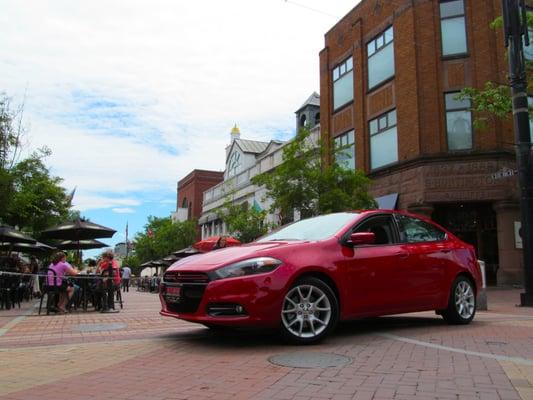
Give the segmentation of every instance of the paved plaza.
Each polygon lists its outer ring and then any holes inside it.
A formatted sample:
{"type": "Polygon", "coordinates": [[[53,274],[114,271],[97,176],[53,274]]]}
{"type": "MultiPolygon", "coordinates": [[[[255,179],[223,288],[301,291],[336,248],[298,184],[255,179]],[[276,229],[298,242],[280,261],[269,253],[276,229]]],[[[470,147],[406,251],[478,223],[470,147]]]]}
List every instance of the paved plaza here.
{"type": "Polygon", "coordinates": [[[25,303],[20,310],[0,311],[0,399],[230,399],[284,399],[288,400],[331,399],[533,399],[533,310],[516,307],[520,290],[489,290],[489,311],[479,313],[470,326],[449,326],[433,313],[421,313],[364,320],[341,324],[335,333],[318,346],[302,347],[285,345],[269,332],[226,332],[212,331],[201,326],[158,316],[158,298],[154,294],[132,291],[125,294],[125,308],[118,314],[109,314],[76,312],[66,315],[38,316],[33,303],[25,303]],[[320,356],[329,357],[331,365],[312,364],[320,356]],[[288,359],[304,365],[288,367],[278,361],[288,359]]]}

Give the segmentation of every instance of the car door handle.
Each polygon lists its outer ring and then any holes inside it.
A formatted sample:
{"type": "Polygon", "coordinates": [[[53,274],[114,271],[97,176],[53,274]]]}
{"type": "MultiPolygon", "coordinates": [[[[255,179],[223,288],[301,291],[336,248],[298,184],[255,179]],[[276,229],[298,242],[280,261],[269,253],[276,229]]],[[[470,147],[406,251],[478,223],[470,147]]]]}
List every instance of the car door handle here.
{"type": "Polygon", "coordinates": [[[440,251],[443,253],[449,253],[452,251],[449,249],[444,249],[440,251]]]}
{"type": "Polygon", "coordinates": [[[396,255],[400,258],[404,259],[408,257],[409,256],[409,252],[399,251],[401,252],[397,252],[396,255]]]}

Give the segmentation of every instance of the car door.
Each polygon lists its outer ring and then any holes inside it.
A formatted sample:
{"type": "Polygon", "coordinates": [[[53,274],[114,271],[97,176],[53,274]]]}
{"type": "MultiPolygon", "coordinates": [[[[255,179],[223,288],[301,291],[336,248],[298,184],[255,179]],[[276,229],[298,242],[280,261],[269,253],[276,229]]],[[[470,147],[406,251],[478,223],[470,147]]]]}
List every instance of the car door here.
{"type": "Polygon", "coordinates": [[[434,309],[442,297],[442,292],[446,287],[446,266],[450,251],[450,247],[446,233],[431,223],[411,216],[400,214],[394,214],[397,222],[400,235],[400,240],[410,255],[406,271],[409,275],[407,296],[403,301],[409,309],[434,309]]]}
{"type": "Polygon", "coordinates": [[[346,306],[348,313],[354,316],[375,315],[380,314],[393,313],[402,308],[401,300],[408,275],[404,273],[405,265],[410,257],[405,244],[399,243],[399,239],[396,225],[391,214],[380,214],[371,216],[354,226],[346,235],[344,241],[348,238],[351,233],[362,232],[374,232],[376,239],[375,243],[370,245],[360,245],[352,246],[346,245],[343,252],[345,256],[342,267],[344,275],[347,281],[345,286],[347,291],[346,296],[347,302],[346,306]]]}

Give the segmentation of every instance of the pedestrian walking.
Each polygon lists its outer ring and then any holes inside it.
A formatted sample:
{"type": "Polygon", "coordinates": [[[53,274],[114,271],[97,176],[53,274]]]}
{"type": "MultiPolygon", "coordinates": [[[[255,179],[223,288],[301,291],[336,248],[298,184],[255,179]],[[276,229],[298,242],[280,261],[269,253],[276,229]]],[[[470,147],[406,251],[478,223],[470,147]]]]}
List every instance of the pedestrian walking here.
{"type": "Polygon", "coordinates": [[[131,275],[131,268],[127,265],[122,268],[122,288],[123,292],[129,292],[129,287],[131,275]]]}

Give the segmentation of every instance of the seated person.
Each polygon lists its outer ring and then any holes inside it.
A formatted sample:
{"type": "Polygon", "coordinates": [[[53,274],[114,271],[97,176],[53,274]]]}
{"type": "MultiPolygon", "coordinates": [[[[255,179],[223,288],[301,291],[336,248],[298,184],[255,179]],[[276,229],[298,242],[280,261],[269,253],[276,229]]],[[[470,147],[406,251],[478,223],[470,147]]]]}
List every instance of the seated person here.
{"type": "Polygon", "coordinates": [[[78,275],[78,270],[72,267],[66,260],[66,254],[63,252],[57,252],[52,259],[52,262],[48,268],[55,271],[56,275],[50,272],[47,275],[47,286],[61,286],[62,292],[58,301],[57,307],[60,312],[66,313],[66,305],[73,295],[75,289],[71,286],[68,286],[67,282],[62,278],[68,275],[78,275]]]}

